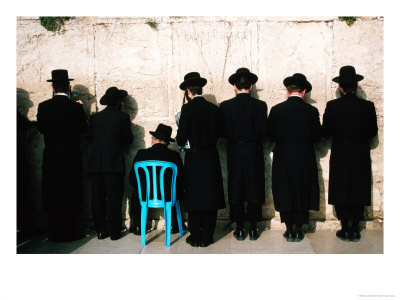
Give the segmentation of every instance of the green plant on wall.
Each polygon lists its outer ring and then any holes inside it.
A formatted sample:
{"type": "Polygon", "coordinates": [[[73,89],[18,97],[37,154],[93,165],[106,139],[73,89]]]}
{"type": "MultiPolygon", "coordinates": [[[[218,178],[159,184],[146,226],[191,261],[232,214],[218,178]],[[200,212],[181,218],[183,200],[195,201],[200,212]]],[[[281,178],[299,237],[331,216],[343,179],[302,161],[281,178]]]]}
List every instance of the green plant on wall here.
{"type": "Polygon", "coordinates": [[[146,24],[150,26],[152,29],[157,30],[158,28],[158,23],[154,20],[149,20],[145,22],[147,23],[146,24]]]}
{"type": "Polygon", "coordinates": [[[62,26],[63,24],[64,26],[64,21],[67,21],[71,19],[73,17],[39,17],[40,23],[43,27],[50,31],[51,31],[55,32],[60,30],[62,26]]]}
{"type": "Polygon", "coordinates": [[[356,21],[357,17],[353,16],[339,16],[339,20],[344,21],[346,22],[348,26],[352,26],[355,21],[356,21]]]}

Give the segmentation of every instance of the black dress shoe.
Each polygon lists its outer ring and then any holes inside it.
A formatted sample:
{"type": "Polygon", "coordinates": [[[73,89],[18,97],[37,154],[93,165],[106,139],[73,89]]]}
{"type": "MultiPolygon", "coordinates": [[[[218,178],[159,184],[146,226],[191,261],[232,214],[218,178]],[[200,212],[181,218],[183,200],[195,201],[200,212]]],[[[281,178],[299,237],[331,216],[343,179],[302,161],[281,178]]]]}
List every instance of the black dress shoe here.
{"type": "Polygon", "coordinates": [[[131,232],[135,235],[141,235],[141,227],[138,225],[134,225],[130,228],[130,232],[131,232]]]}
{"type": "Polygon", "coordinates": [[[111,234],[110,239],[114,241],[120,239],[121,238],[121,234],[115,234],[117,235],[112,235],[111,234]]]}
{"type": "Polygon", "coordinates": [[[258,233],[257,229],[250,229],[249,234],[249,239],[252,240],[257,240],[259,236],[258,233]]]}
{"type": "Polygon", "coordinates": [[[192,240],[191,236],[190,236],[186,238],[186,243],[190,244],[192,247],[199,247],[199,242],[197,241],[192,240]]]}
{"type": "Polygon", "coordinates": [[[99,232],[97,235],[98,239],[101,240],[105,239],[105,238],[109,237],[109,234],[105,232],[99,232]]]}
{"type": "Polygon", "coordinates": [[[236,229],[233,234],[234,237],[239,241],[243,241],[245,238],[245,233],[244,229],[236,229]]]}
{"type": "Polygon", "coordinates": [[[289,242],[294,242],[294,234],[295,233],[286,231],[283,235],[284,238],[289,242]]]}
{"type": "Polygon", "coordinates": [[[349,233],[349,238],[351,241],[355,241],[356,242],[360,241],[361,236],[360,233],[361,232],[355,231],[349,233]]]}
{"type": "Polygon", "coordinates": [[[301,231],[297,232],[295,232],[294,235],[294,242],[299,242],[303,240],[304,238],[304,233],[301,231]]]}
{"type": "Polygon", "coordinates": [[[207,247],[215,242],[213,240],[209,240],[207,241],[201,241],[200,246],[201,247],[207,247]]]}
{"type": "Polygon", "coordinates": [[[349,232],[343,230],[343,229],[336,231],[336,236],[340,239],[344,241],[350,241],[350,237],[349,232]]]}

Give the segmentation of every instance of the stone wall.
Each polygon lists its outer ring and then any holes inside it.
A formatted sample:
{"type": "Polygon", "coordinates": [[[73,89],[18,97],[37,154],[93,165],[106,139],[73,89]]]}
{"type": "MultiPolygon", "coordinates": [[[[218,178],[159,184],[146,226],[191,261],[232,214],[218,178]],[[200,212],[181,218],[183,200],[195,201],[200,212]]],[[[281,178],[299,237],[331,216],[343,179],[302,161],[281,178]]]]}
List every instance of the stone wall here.
{"type": "MultiPolygon", "coordinates": [[[[59,33],[50,32],[41,26],[37,17],[19,17],[17,23],[17,109],[31,121],[35,121],[38,104],[51,97],[51,85],[45,80],[50,78],[51,69],[68,68],[74,90],[84,102],[84,110],[88,115],[104,108],[97,102],[109,86],[114,86],[127,90],[130,96],[124,108],[131,116],[135,141],[126,151],[127,172],[138,149],[150,146],[150,130],[154,130],[159,122],[172,126],[176,135],[174,115],[181,107],[183,94],[178,87],[185,74],[191,71],[197,71],[209,81],[203,90],[206,99],[217,104],[234,96],[233,88],[228,82],[228,77],[240,67],[246,67],[260,76],[252,95],[267,102],[268,109],[286,99],[286,92],[282,82],[285,77],[297,72],[304,73],[313,85],[313,90],[307,101],[319,109],[321,119],[328,100],[336,98],[338,94],[337,85],[330,80],[338,75],[340,67],[347,64],[354,65],[358,73],[366,78],[360,82],[359,95],[375,103],[378,118],[379,134],[373,142],[372,159],[373,181],[372,188],[373,204],[366,212],[368,219],[367,226],[380,227],[383,217],[383,18],[361,17],[350,27],[336,17],[157,17],[152,19],[159,25],[155,30],[146,23],[150,18],[132,18],[78,17],[66,23],[59,33]]],[[[45,219],[40,207],[41,154],[44,146],[41,134],[32,125],[27,134],[27,152],[31,182],[29,192],[34,218],[39,223],[45,219]]],[[[334,228],[337,224],[334,210],[327,202],[329,171],[329,141],[322,141],[316,148],[320,177],[321,211],[311,213],[313,228],[334,228]]],[[[279,214],[274,211],[271,188],[271,144],[265,142],[266,202],[263,209],[263,216],[274,229],[280,227],[279,214]]],[[[218,142],[226,191],[227,185],[226,152],[225,141],[218,142]]],[[[90,219],[90,195],[88,179],[85,175],[85,218],[90,219]]],[[[82,140],[83,160],[87,161],[89,146],[84,136],[82,140]]],[[[129,202],[132,190],[126,179],[125,204],[129,202]]],[[[219,210],[218,219],[223,220],[229,219],[229,210],[219,210]]]]}

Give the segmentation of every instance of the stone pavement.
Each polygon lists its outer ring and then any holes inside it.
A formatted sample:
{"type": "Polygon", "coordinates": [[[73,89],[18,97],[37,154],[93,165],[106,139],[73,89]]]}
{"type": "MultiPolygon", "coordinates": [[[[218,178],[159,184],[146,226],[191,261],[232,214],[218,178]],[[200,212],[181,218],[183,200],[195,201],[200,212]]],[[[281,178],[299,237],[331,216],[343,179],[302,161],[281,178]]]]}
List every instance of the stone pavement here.
{"type": "Polygon", "coordinates": [[[171,247],[164,247],[164,230],[158,229],[147,233],[146,238],[147,246],[141,247],[141,237],[128,232],[124,233],[121,239],[112,242],[109,238],[102,240],[98,240],[94,232],[83,239],[78,241],[64,243],[48,241],[45,236],[40,236],[21,242],[17,247],[17,253],[26,254],[141,254],[383,254],[383,230],[362,230],[360,242],[345,242],[338,239],[335,234],[335,230],[318,230],[312,233],[306,233],[303,242],[287,242],[282,236],[284,230],[264,230],[257,241],[250,241],[248,237],[243,241],[237,241],[233,236],[233,229],[217,229],[214,236],[215,243],[205,248],[193,248],[184,241],[190,232],[185,232],[183,238],[176,234],[171,235],[171,247]]]}

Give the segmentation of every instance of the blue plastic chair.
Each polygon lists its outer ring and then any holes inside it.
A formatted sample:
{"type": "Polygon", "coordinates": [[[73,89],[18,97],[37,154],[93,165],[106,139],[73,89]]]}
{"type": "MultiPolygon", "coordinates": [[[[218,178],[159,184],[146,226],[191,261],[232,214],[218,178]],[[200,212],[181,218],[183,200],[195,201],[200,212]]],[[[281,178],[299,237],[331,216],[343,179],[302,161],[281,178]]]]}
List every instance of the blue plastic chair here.
{"type": "Polygon", "coordinates": [[[171,225],[171,207],[176,206],[176,211],[180,236],[183,236],[183,229],[179,202],[176,198],[176,189],[177,167],[174,163],[163,161],[147,160],[149,161],[142,161],[134,163],[134,170],[136,175],[138,187],[138,193],[141,206],[141,236],[142,246],[146,245],[145,237],[148,207],[155,208],[164,208],[165,230],[165,246],[170,247],[171,225]],[[165,201],[164,184],[164,175],[167,168],[172,168],[171,197],[171,201],[165,201]],[[140,176],[139,175],[139,167],[144,170],[146,178],[146,199],[142,199],[140,176]],[[157,175],[156,168],[161,167],[159,174],[160,191],[161,199],[157,199],[157,175]],[[152,167],[152,182],[150,179],[149,168],[152,167]],[[153,185],[153,194],[151,198],[150,194],[150,189],[153,185]]]}

